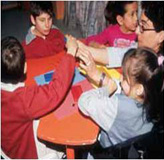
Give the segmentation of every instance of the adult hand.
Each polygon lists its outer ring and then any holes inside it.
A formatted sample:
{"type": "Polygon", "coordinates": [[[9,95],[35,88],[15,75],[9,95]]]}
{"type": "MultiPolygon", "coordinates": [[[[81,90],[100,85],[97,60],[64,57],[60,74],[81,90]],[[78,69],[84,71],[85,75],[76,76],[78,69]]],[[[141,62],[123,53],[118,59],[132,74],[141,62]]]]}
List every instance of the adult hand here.
{"type": "Polygon", "coordinates": [[[75,38],[70,35],[66,35],[65,37],[67,38],[66,46],[67,50],[67,53],[70,54],[75,57],[77,51],[78,45],[75,38]]]}
{"type": "Polygon", "coordinates": [[[92,40],[89,44],[90,47],[98,48],[102,49],[100,48],[106,48],[106,46],[93,41],[92,40]]]}
{"type": "Polygon", "coordinates": [[[96,65],[90,52],[84,49],[79,48],[78,51],[78,53],[76,53],[80,56],[78,56],[80,59],[81,60],[79,66],[80,64],[80,67],[84,70],[85,70],[86,73],[89,78],[96,82],[99,82],[100,75],[101,75],[100,71],[96,68],[96,65]]]}

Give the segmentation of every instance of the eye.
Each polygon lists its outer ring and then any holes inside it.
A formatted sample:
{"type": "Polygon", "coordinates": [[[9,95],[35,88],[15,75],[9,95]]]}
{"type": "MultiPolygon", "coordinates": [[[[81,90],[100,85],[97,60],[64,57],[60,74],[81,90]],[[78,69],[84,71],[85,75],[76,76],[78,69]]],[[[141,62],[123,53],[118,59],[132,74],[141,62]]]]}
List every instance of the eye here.
{"type": "Polygon", "coordinates": [[[42,19],[38,19],[42,22],[46,21],[43,19],[42,19]]]}

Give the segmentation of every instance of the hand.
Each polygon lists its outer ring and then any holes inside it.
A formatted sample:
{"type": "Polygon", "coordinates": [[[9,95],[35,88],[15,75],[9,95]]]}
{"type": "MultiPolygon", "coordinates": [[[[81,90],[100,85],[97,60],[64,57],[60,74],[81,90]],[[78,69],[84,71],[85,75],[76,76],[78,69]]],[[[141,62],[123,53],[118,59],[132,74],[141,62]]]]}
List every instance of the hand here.
{"type": "Polygon", "coordinates": [[[100,73],[101,75],[100,71],[96,68],[96,65],[91,54],[90,53],[90,52],[84,49],[78,49],[78,54],[81,61],[80,60],[80,64],[79,64],[82,69],[86,71],[86,73],[90,79],[94,80],[95,81],[99,81],[100,73]]]}
{"type": "Polygon", "coordinates": [[[75,57],[77,51],[78,45],[75,38],[70,35],[66,35],[65,37],[67,38],[66,46],[67,50],[67,53],[70,54],[75,57]]]}

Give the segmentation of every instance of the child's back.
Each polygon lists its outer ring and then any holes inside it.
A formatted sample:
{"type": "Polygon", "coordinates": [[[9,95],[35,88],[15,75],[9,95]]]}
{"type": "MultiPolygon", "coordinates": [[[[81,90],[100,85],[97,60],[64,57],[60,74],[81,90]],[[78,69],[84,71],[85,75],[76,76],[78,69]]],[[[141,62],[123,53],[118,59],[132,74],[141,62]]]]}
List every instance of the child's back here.
{"type": "Polygon", "coordinates": [[[100,135],[100,144],[105,148],[124,141],[137,136],[151,131],[153,126],[153,122],[160,120],[160,110],[161,106],[160,99],[162,93],[163,79],[163,67],[160,63],[159,65],[157,56],[154,52],[144,48],[137,49],[131,49],[126,53],[122,63],[123,67],[123,77],[120,83],[113,80],[107,77],[101,78],[97,72],[97,78],[94,80],[99,79],[102,84],[106,82],[108,86],[98,89],[89,91],[83,94],[82,95],[79,100],[79,107],[84,114],[91,117],[102,129],[100,135]],[[117,90],[117,93],[114,94],[112,93],[117,90]]]}
{"type": "MultiPolygon", "coordinates": [[[[11,158],[22,159],[34,159],[38,158],[36,146],[36,141],[34,138],[34,132],[33,127],[35,120],[47,114],[59,106],[61,102],[64,98],[69,88],[74,72],[75,63],[74,54],[70,49],[70,54],[65,54],[54,75],[50,84],[41,86],[34,86],[25,87],[24,81],[26,76],[25,57],[23,49],[21,45],[14,37],[8,37],[2,40],[1,60],[2,68],[1,96],[1,138],[2,142],[1,146],[4,153],[11,158]]],[[[71,50],[72,44],[68,44],[71,50]]]]}

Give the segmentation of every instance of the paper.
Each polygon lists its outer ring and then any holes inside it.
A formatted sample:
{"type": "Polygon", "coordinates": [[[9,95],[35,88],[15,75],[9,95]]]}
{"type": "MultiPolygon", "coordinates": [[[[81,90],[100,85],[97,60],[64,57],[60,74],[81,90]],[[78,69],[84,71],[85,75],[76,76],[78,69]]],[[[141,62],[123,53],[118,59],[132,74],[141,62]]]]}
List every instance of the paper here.
{"type": "MultiPolygon", "coordinates": [[[[47,84],[52,80],[53,73],[56,73],[53,71],[49,71],[51,72],[48,72],[44,74],[34,77],[35,80],[38,85],[42,85],[47,84]]],[[[75,68],[75,72],[72,82],[73,85],[85,79],[85,77],[81,74],[77,68],[75,68]]]]}
{"type": "Polygon", "coordinates": [[[44,74],[34,77],[35,80],[38,85],[41,85],[48,84],[51,80],[54,73],[54,71],[49,71],[51,72],[48,72],[44,74]]]}
{"type": "Polygon", "coordinates": [[[87,91],[88,90],[93,89],[92,85],[85,79],[86,80],[81,81],[75,85],[71,87],[71,89],[68,94],[64,101],[54,112],[54,116],[59,120],[60,120],[69,116],[70,116],[75,113],[78,112],[78,100],[80,96],[82,93],[83,92],[87,91]],[[77,92],[77,94],[75,97],[75,93],[77,92]]]}
{"type": "MultiPolygon", "coordinates": [[[[86,78],[81,74],[77,68],[75,68],[75,73],[72,82],[72,86],[65,99],[61,105],[54,111],[54,116],[59,120],[60,120],[69,116],[70,116],[76,112],[78,112],[78,107],[77,103],[80,96],[83,92],[89,90],[93,88],[86,78]]],[[[35,80],[38,85],[42,85],[47,84],[51,81],[53,74],[55,74],[55,72],[53,71],[51,71],[44,74],[34,77],[35,80]]]]}
{"type": "Polygon", "coordinates": [[[82,92],[83,92],[81,86],[79,85],[75,86],[72,86],[71,89],[71,94],[73,95],[73,99],[75,103],[79,101],[78,100],[82,92]]]}

